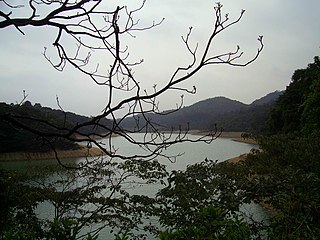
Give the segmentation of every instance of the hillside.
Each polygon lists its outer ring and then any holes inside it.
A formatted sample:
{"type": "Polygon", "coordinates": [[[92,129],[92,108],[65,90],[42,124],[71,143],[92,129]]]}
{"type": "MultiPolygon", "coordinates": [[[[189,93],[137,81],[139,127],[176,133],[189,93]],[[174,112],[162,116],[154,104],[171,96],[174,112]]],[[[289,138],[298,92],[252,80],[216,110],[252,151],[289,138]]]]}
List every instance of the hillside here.
{"type": "MultiPolygon", "coordinates": [[[[146,116],[159,126],[162,130],[177,130],[181,127],[182,129],[201,130],[211,130],[216,124],[218,128],[222,128],[226,131],[261,131],[267,118],[267,116],[275,102],[281,94],[283,92],[276,91],[254,101],[250,104],[245,104],[238,101],[229,99],[224,97],[217,97],[204,100],[189,106],[184,107],[179,110],[168,115],[158,114],[150,114],[146,116]]],[[[122,127],[126,129],[133,129],[135,123],[132,118],[128,118],[123,122],[122,127]]],[[[140,118],[139,122],[141,127],[146,123],[140,118]]]]}
{"type": "Polygon", "coordinates": [[[284,91],[277,91],[270,93],[263,97],[254,101],[243,109],[239,111],[228,112],[227,114],[221,114],[211,120],[216,123],[218,127],[222,128],[226,131],[242,131],[258,133],[264,130],[266,126],[266,122],[269,117],[270,112],[278,99],[280,95],[282,95],[284,91]]]}
{"type": "Polygon", "coordinates": [[[251,106],[259,106],[269,104],[273,104],[278,100],[279,96],[283,94],[285,92],[283,91],[274,91],[276,92],[272,92],[259,99],[253,101],[250,105],[251,106]]]}
{"type": "MultiPolygon", "coordinates": [[[[80,148],[77,144],[67,140],[55,137],[50,137],[51,133],[58,134],[63,134],[74,127],[90,120],[90,118],[72,113],[41,106],[38,102],[34,106],[27,100],[23,105],[0,103],[0,153],[9,152],[46,152],[51,150],[48,141],[58,150],[70,150],[80,148]],[[16,127],[21,125],[40,131],[47,136],[45,142],[44,139],[31,132],[26,130],[22,127],[16,127]],[[17,123],[14,125],[10,124],[9,118],[13,119],[17,123]]],[[[104,128],[98,127],[95,128],[84,126],[78,129],[78,133],[83,134],[104,133],[108,131],[104,128]]],[[[99,123],[107,127],[113,123],[109,120],[105,119],[99,123]]]]}
{"type": "MultiPolygon", "coordinates": [[[[264,127],[268,115],[272,107],[282,92],[277,91],[269,94],[248,104],[243,103],[223,97],[217,97],[204,100],[183,108],[170,114],[166,111],[161,114],[148,114],[147,118],[152,120],[160,130],[184,130],[188,129],[193,130],[202,130],[206,131],[211,130],[216,126],[225,131],[241,131],[260,132],[264,127]]],[[[90,121],[89,117],[78,115],[74,113],[43,107],[38,102],[34,105],[27,101],[22,105],[10,105],[0,102],[0,152],[34,151],[41,152],[49,151],[50,148],[45,141],[34,134],[21,128],[13,127],[4,120],[6,115],[13,117],[21,123],[31,128],[40,130],[44,133],[49,133],[60,131],[60,133],[64,133],[75,126],[90,121]],[[54,129],[53,125],[59,127],[54,129]],[[32,119],[38,119],[36,122],[32,119]],[[38,121],[39,119],[45,122],[38,121]]],[[[112,120],[104,119],[99,121],[102,127],[83,126],[77,130],[79,134],[93,134],[106,133],[107,129],[112,127],[112,120]]],[[[59,150],[69,150],[79,147],[72,142],[57,138],[50,138],[51,143],[59,150]]],[[[137,123],[131,117],[123,121],[121,127],[128,130],[133,130],[137,123]]],[[[145,123],[141,117],[139,121],[140,126],[144,126],[145,123]]]]}

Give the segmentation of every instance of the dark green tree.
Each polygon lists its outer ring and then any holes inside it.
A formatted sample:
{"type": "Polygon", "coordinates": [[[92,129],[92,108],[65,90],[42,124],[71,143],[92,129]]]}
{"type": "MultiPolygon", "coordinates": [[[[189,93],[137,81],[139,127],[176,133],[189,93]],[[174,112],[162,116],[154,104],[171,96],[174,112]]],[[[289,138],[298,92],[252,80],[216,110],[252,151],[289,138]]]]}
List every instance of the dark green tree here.
{"type": "Polygon", "coordinates": [[[296,70],[293,75],[292,81],[276,104],[270,116],[268,137],[261,137],[259,143],[261,150],[249,155],[246,160],[240,165],[243,169],[242,187],[243,191],[250,193],[252,199],[269,207],[272,213],[270,226],[268,232],[270,239],[316,239],[320,232],[319,214],[320,198],[319,191],[320,170],[319,113],[320,100],[319,93],[320,65],[319,57],[315,57],[314,62],[309,64],[305,69],[296,70]]]}
{"type": "Polygon", "coordinates": [[[269,134],[284,133],[300,133],[303,127],[305,132],[310,132],[310,129],[314,124],[317,128],[318,112],[317,102],[318,104],[319,102],[318,92],[320,71],[319,57],[314,57],[314,63],[310,63],[306,69],[300,69],[295,71],[292,77],[292,81],[286,89],[285,93],[280,96],[271,113],[268,130],[269,134]]]}
{"type": "Polygon", "coordinates": [[[245,221],[250,218],[240,210],[240,206],[245,203],[250,203],[251,200],[246,192],[239,188],[237,180],[242,180],[236,175],[241,175],[240,171],[235,170],[234,166],[227,163],[218,164],[214,161],[206,160],[200,163],[188,166],[185,171],[173,171],[168,180],[168,186],[163,189],[157,194],[160,201],[160,222],[167,230],[160,234],[160,238],[166,240],[181,239],[249,239],[254,236],[258,237],[261,232],[261,223],[245,221]]]}
{"type": "Polygon", "coordinates": [[[310,70],[310,74],[313,80],[312,79],[312,84],[311,84],[309,93],[307,95],[303,104],[303,110],[301,118],[301,127],[302,133],[306,136],[312,134],[319,134],[320,132],[320,62],[319,57],[315,57],[314,62],[314,63],[309,65],[310,70]]]}
{"type": "Polygon", "coordinates": [[[38,203],[44,200],[37,192],[41,189],[38,187],[34,188],[25,184],[29,178],[16,172],[11,172],[1,169],[0,170],[0,239],[5,240],[18,239],[18,240],[41,239],[45,236],[45,232],[43,228],[44,222],[38,218],[35,212],[35,208],[37,207],[38,203]]]}
{"type": "Polygon", "coordinates": [[[301,137],[294,135],[276,135],[274,136],[262,139],[260,143],[261,151],[250,154],[242,164],[244,176],[242,188],[244,191],[251,194],[251,199],[261,203],[271,209],[271,224],[269,230],[269,239],[316,239],[320,232],[320,213],[319,209],[320,203],[320,158],[320,143],[319,138],[313,136],[301,137]]]}

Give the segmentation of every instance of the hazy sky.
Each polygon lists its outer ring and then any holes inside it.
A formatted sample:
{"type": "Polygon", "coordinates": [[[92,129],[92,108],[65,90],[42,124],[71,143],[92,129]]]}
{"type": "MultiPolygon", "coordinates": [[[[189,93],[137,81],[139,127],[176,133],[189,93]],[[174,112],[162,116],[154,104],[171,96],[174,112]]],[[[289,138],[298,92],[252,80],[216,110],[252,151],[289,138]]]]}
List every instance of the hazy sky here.
{"type": "MultiPolygon", "coordinates": [[[[313,57],[320,54],[320,0],[226,0],[220,2],[224,5],[223,12],[228,13],[231,19],[237,19],[242,8],[247,10],[240,23],[234,26],[221,35],[214,44],[215,52],[229,52],[239,45],[244,52],[244,59],[252,57],[259,46],[257,39],[258,35],[263,35],[265,47],[260,57],[252,64],[245,68],[236,68],[228,66],[210,66],[204,69],[190,80],[185,86],[191,87],[196,84],[197,94],[185,96],[185,105],[189,105],[198,101],[217,96],[222,96],[248,103],[270,92],[277,90],[283,90],[289,84],[293,71],[299,68],[303,68],[309,63],[313,61],[313,57]]],[[[52,43],[55,38],[55,30],[43,28],[36,29],[28,27],[24,29],[25,35],[12,28],[0,29],[0,85],[0,102],[20,102],[23,90],[27,92],[29,101],[34,103],[39,102],[44,106],[57,108],[56,96],[59,96],[60,102],[65,110],[87,115],[93,115],[98,113],[102,110],[106,100],[106,89],[97,86],[89,79],[69,67],[63,72],[55,71],[42,55],[44,47],[50,47],[54,58],[52,43]]],[[[191,37],[191,44],[199,43],[200,52],[210,34],[214,20],[213,8],[216,1],[208,0],[148,0],[144,9],[139,13],[142,23],[150,23],[154,20],[166,19],[161,26],[143,33],[137,33],[136,37],[128,42],[133,60],[144,58],[144,63],[135,70],[137,76],[141,82],[146,81],[151,86],[156,83],[160,85],[168,81],[175,69],[180,66],[184,66],[191,61],[181,40],[181,36],[186,34],[189,27],[193,26],[193,33],[191,37]]],[[[160,98],[162,109],[174,108],[181,94],[172,91],[160,98]]],[[[108,1],[116,4],[141,2],[140,0],[120,1],[108,1]]],[[[100,66],[110,66],[109,62],[101,62],[100,66]]],[[[0,9],[5,8],[0,1],[0,9]]]]}

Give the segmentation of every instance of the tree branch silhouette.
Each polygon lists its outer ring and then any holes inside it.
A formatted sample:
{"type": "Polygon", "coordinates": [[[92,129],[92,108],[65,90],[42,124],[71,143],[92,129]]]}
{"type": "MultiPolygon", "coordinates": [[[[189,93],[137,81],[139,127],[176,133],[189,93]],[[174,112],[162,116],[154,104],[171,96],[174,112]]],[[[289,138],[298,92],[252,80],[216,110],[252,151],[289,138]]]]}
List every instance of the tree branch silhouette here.
{"type": "MultiPolygon", "coordinates": [[[[165,20],[155,21],[147,26],[141,26],[139,21],[134,15],[143,10],[145,1],[136,9],[131,10],[126,6],[117,6],[112,11],[101,0],[63,1],[43,1],[29,1],[29,5],[19,5],[13,6],[4,1],[10,12],[0,11],[0,15],[3,19],[0,23],[0,29],[13,26],[22,33],[24,27],[45,27],[57,29],[57,34],[53,43],[58,59],[57,63],[51,59],[46,47],[43,53],[45,58],[57,71],[63,71],[67,65],[71,65],[90,79],[96,84],[108,87],[108,99],[101,114],[93,117],[90,121],[78,124],[72,128],[68,129],[54,126],[45,120],[28,118],[28,120],[39,121],[55,130],[48,133],[23,125],[21,120],[25,116],[16,116],[12,113],[1,116],[1,120],[25,129],[43,138],[54,136],[64,138],[76,142],[82,142],[84,138],[103,151],[110,157],[119,157],[123,159],[138,158],[143,157],[147,159],[152,159],[156,156],[161,155],[163,150],[169,145],[179,142],[192,141],[185,136],[188,129],[180,129],[179,136],[169,141],[158,128],[157,123],[149,118],[149,113],[162,114],[158,109],[157,98],[169,90],[181,91],[191,94],[196,93],[196,86],[192,90],[181,87],[181,83],[187,81],[206,66],[221,64],[243,67],[248,65],[257,59],[263,48],[262,36],[258,37],[259,47],[256,54],[249,60],[245,62],[239,62],[243,54],[238,45],[236,50],[215,55],[211,55],[210,50],[216,37],[241,20],[245,11],[243,9],[236,20],[230,20],[229,15],[222,16],[222,4],[217,3],[214,9],[215,23],[202,53],[198,51],[199,43],[192,47],[189,42],[192,37],[192,26],[182,40],[192,59],[187,67],[177,67],[165,86],[158,88],[154,85],[153,92],[149,93],[141,87],[140,80],[135,77],[133,69],[136,65],[143,64],[143,59],[132,63],[128,59],[130,49],[122,44],[124,35],[134,37],[134,32],[149,30],[155,28],[165,20]],[[99,143],[94,137],[109,138],[110,143],[115,134],[125,138],[129,143],[144,146],[148,153],[144,155],[122,156],[111,148],[112,144],[107,147],[99,143]],[[107,73],[102,70],[101,63],[93,64],[92,57],[95,52],[102,52],[108,54],[111,59],[107,73]],[[130,117],[135,118],[137,127],[134,131],[122,128],[122,122],[130,117]],[[129,133],[138,132],[152,133],[154,137],[141,141],[133,138],[129,133]],[[66,36],[72,39],[77,49],[72,54],[61,38],[66,36]],[[118,92],[131,92],[131,96],[116,102],[113,96],[118,92]],[[26,17],[11,17],[15,11],[24,9],[30,15],[26,17]],[[105,118],[112,119],[112,126],[104,126],[99,122],[105,118]],[[92,126],[93,132],[85,134],[81,133],[81,129],[88,126],[92,126]],[[94,129],[98,126],[105,129],[105,134],[95,134],[94,129]],[[127,109],[126,113],[119,119],[117,112],[127,109]],[[144,120],[145,125],[139,126],[138,118],[144,120]],[[47,13],[39,8],[43,6],[50,9],[47,13]],[[81,139],[74,137],[80,135],[81,139]]],[[[197,139],[201,141],[210,142],[220,133],[216,130],[206,137],[197,139]]],[[[179,110],[182,106],[182,100],[173,112],[179,110]]]]}

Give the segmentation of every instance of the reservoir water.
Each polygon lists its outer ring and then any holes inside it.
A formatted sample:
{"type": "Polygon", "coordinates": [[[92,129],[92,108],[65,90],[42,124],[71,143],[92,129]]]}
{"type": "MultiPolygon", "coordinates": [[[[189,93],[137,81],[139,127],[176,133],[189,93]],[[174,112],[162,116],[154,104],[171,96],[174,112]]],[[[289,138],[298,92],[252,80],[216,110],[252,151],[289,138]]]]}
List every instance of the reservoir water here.
{"type": "MultiPolygon", "coordinates": [[[[171,155],[182,155],[173,163],[165,159],[159,159],[159,161],[167,165],[167,171],[176,170],[184,170],[189,165],[202,161],[206,158],[212,160],[216,160],[220,162],[224,161],[230,158],[238,156],[244,153],[248,153],[251,149],[256,147],[255,145],[237,142],[227,138],[218,138],[210,144],[201,142],[195,143],[186,142],[177,144],[168,148],[166,154],[171,155]]],[[[24,161],[0,163],[2,167],[13,169],[25,169],[29,166],[43,166],[53,164],[57,164],[56,160],[52,159],[53,160],[29,161],[24,161]]],[[[136,153],[142,149],[129,143],[119,136],[112,139],[113,143],[112,144],[118,148],[119,153],[128,155],[136,153]]],[[[258,218],[265,219],[266,215],[263,210],[257,205],[252,204],[243,206],[244,210],[254,214],[258,218]]],[[[40,205],[37,210],[40,215],[45,218],[50,218],[54,213],[54,208],[48,204],[45,203],[40,205]]],[[[113,234],[110,234],[109,229],[104,229],[99,235],[101,239],[113,239],[113,234]]],[[[66,159],[65,162],[73,162],[77,164],[85,160],[86,159],[81,158],[75,159],[66,159]]],[[[144,191],[147,191],[147,194],[154,194],[157,190],[153,187],[149,188],[145,188],[144,191]]],[[[142,138],[143,134],[135,134],[134,137],[138,138],[142,138]]],[[[101,141],[108,145],[107,139],[102,139],[101,141]]],[[[192,138],[197,138],[194,136],[189,136],[192,138]]]]}
{"type": "MultiPolygon", "coordinates": [[[[170,155],[182,154],[177,159],[175,163],[172,163],[163,159],[158,159],[167,165],[169,169],[184,169],[188,165],[203,161],[206,158],[212,160],[216,160],[219,162],[238,156],[244,153],[248,153],[252,148],[256,148],[256,145],[234,141],[229,138],[218,138],[209,144],[202,142],[193,143],[189,142],[178,143],[170,147],[166,150],[165,154],[170,155]]],[[[17,169],[24,169],[28,166],[35,166],[37,165],[42,166],[58,163],[54,158],[49,160],[25,161],[0,162],[0,165],[6,168],[17,169]]],[[[120,137],[114,137],[112,140],[112,144],[117,148],[119,153],[126,155],[135,154],[138,152],[142,151],[142,149],[129,143],[129,142],[120,137]]],[[[75,158],[73,159],[65,159],[64,162],[72,162],[79,163],[85,159],[79,158],[75,158]]],[[[144,134],[135,133],[137,134],[131,134],[137,139],[142,139],[144,134]]],[[[108,139],[102,139],[101,142],[108,145],[108,139]]],[[[194,139],[198,137],[191,135],[189,138],[194,139]]]]}

